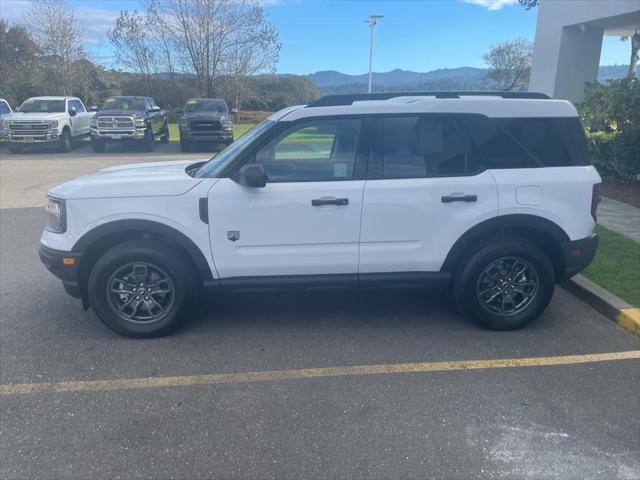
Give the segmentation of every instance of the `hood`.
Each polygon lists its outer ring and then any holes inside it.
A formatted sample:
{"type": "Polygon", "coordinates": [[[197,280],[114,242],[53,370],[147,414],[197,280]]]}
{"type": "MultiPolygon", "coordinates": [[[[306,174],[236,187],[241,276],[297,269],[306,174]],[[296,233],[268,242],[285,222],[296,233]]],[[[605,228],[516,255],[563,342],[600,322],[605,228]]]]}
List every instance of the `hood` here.
{"type": "Polygon", "coordinates": [[[145,117],[145,111],[141,110],[131,110],[113,109],[108,110],[101,110],[96,113],[95,117],[108,116],[124,116],[145,117]]]}
{"type": "Polygon", "coordinates": [[[52,113],[36,112],[30,112],[26,113],[20,112],[15,112],[3,117],[3,120],[43,120],[50,120],[63,119],[68,115],[63,112],[52,113]]]}
{"type": "Polygon", "coordinates": [[[201,178],[194,178],[186,173],[185,168],[189,165],[203,160],[183,160],[179,161],[169,161],[142,163],[110,167],[93,173],[76,178],[53,188],[49,191],[49,195],[57,198],[66,199],[114,198],[161,196],[176,196],[184,194],[201,182],[201,178]]]}

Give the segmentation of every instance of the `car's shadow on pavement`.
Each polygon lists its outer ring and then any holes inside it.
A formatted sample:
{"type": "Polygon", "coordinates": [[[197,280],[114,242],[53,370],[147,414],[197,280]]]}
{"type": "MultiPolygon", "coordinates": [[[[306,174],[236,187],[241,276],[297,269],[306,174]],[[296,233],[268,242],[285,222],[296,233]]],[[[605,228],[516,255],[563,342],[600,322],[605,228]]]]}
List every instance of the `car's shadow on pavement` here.
{"type": "Polygon", "coordinates": [[[403,323],[418,324],[429,322],[431,328],[469,328],[473,323],[459,314],[448,294],[440,294],[409,290],[403,291],[322,292],[304,293],[240,293],[228,295],[215,295],[200,301],[184,324],[182,329],[187,331],[244,327],[259,326],[278,324],[281,328],[287,325],[294,330],[303,327],[316,326],[324,328],[332,324],[346,326],[383,326],[388,329],[390,323],[394,323],[397,327],[401,327],[403,323]]]}

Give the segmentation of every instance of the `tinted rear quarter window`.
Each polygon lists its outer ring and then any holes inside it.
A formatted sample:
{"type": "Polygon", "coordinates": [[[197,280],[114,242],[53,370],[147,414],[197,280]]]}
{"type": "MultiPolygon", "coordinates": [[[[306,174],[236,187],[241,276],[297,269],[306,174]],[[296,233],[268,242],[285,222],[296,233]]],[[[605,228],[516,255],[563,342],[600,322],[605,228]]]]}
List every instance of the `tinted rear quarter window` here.
{"type": "Polygon", "coordinates": [[[467,115],[464,119],[477,150],[476,155],[479,169],[531,168],[542,167],[557,167],[589,164],[584,133],[577,118],[490,118],[480,115],[467,115]]]}

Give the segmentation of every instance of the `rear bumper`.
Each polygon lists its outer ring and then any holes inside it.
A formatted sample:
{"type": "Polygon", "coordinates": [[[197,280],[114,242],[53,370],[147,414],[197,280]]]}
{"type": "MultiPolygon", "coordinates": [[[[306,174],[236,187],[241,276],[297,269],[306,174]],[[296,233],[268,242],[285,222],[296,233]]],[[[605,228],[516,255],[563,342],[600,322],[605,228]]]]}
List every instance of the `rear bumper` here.
{"type": "Polygon", "coordinates": [[[586,238],[569,242],[563,245],[563,249],[565,265],[564,279],[569,278],[584,270],[592,261],[597,250],[598,242],[598,235],[594,233],[586,238]]]}
{"type": "Polygon", "coordinates": [[[76,298],[82,297],[79,285],[78,272],[79,264],[82,254],[75,252],[70,252],[57,250],[41,245],[39,249],[39,256],[41,261],[50,272],[61,280],[67,293],[76,298]]]}

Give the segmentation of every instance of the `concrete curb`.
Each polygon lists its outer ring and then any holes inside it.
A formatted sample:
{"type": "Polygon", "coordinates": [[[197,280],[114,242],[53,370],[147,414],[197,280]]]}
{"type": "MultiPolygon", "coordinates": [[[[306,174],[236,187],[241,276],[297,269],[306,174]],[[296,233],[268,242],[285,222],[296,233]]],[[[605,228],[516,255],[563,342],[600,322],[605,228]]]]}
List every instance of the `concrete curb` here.
{"type": "Polygon", "coordinates": [[[579,274],[571,278],[563,281],[560,285],[566,290],[574,295],[586,303],[625,330],[634,335],[640,336],[640,308],[634,308],[623,300],[579,274]]]}

